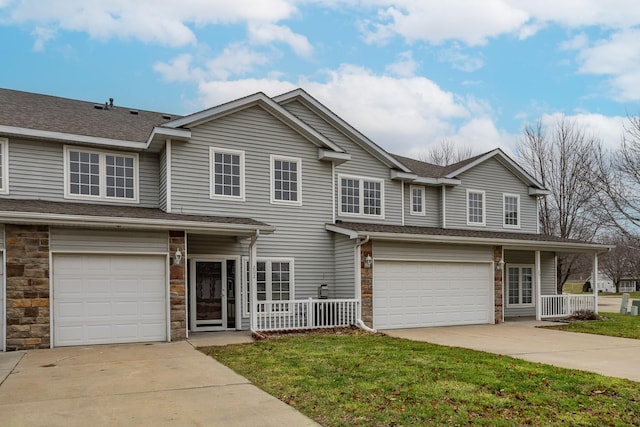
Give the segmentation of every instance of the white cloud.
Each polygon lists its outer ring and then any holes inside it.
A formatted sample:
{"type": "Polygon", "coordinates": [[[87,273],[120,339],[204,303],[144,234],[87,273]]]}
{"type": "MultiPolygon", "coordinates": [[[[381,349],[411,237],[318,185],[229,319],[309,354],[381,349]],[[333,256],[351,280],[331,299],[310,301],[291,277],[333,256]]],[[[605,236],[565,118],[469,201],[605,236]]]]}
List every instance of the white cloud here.
{"type": "Polygon", "coordinates": [[[623,132],[623,127],[627,117],[620,116],[605,116],[600,114],[590,113],[578,113],[570,115],[565,115],[559,112],[544,114],[540,119],[545,126],[553,126],[563,117],[579,126],[587,135],[596,137],[600,139],[604,147],[611,149],[619,148],[623,132]]]}
{"type": "Polygon", "coordinates": [[[156,62],[153,66],[153,70],[161,74],[164,80],[175,82],[181,82],[197,80],[201,79],[203,75],[203,71],[201,69],[192,67],[193,60],[193,56],[189,54],[183,54],[174,58],[168,62],[156,62]]]}
{"type": "MultiPolygon", "coordinates": [[[[205,25],[251,22],[276,22],[292,16],[297,10],[293,0],[237,0],[233,1],[221,0],[183,0],[178,2],[173,0],[61,0],[54,3],[44,0],[18,0],[5,6],[5,22],[28,23],[66,31],[85,32],[94,38],[101,39],[119,38],[124,39],[135,39],[145,42],[171,46],[183,46],[196,43],[197,38],[191,26],[200,27],[205,25]]],[[[44,43],[46,39],[39,39],[44,43]]]]}
{"type": "Polygon", "coordinates": [[[304,57],[309,57],[313,52],[313,48],[305,36],[294,33],[289,27],[266,23],[250,24],[248,28],[250,41],[257,44],[268,44],[276,41],[288,44],[294,51],[298,55],[304,57]]]}
{"type": "Polygon", "coordinates": [[[420,64],[414,60],[411,50],[399,53],[397,61],[391,64],[387,65],[386,69],[388,73],[401,77],[409,77],[414,76],[420,64]]]}
{"type": "Polygon", "coordinates": [[[478,56],[473,56],[462,52],[460,47],[456,42],[451,47],[441,50],[438,56],[439,61],[443,62],[447,62],[451,64],[453,68],[466,72],[471,72],[479,69],[483,67],[484,63],[483,59],[478,56]]]}
{"type": "Polygon", "coordinates": [[[51,28],[43,27],[37,27],[32,31],[32,35],[35,36],[35,41],[33,47],[34,51],[43,51],[45,46],[46,42],[56,37],[56,30],[51,28]]]}

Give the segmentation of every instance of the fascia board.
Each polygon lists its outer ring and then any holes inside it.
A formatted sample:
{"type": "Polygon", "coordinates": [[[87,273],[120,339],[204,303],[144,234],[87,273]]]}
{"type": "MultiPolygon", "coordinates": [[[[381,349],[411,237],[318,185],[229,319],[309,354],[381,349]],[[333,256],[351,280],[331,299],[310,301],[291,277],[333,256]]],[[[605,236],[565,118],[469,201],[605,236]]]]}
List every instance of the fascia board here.
{"type": "Polygon", "coordinates": [[[11,223],[26,224],[40,224],[74,226],[75,227],[88,225],[97,227],[118,228],[127,228],[153,230],[164,230],[175,228],[193,231],[212,233],[218,233],[230,235],[253,235],[257,229],[262,234],[272,234],[276,227],[267,225],[263,226],[246,224],[218,223],[213,223],[198,221],[168,220],[162,219],[134,218],[108,217],[80,215],[69,215],[42,213],[5,211],[0,211],[0,219],[11,223]]]}
{"type": "Polygon", "coordinates": [[[122,140],[74,134],[41,130],[24,128],[2,125],[0,125],[0,134],[6,134],[14,136],[21,136],[40,139],[52,140],[60,142],[71,142],[96,145],[101,146],[116,147],[130,149],[143,150],[147,148],[147,142],[122,140]]]}
{"type": "Polygon", "coordinates": [[[537,188],[535,187],[530,187],[528,193],[531,196],[546,196],[550,194],[552,193],[549,190],[537,188]]]}

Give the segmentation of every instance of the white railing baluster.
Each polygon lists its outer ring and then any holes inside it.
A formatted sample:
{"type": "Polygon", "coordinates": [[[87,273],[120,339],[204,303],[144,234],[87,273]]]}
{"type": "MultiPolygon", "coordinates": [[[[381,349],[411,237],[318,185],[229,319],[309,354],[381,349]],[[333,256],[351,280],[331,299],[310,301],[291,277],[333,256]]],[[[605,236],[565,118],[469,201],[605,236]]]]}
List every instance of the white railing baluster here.
{"type": "Polygon", "coordinates": [[[268,331],[323,328],[346,327],[355,324],[359,301],[354,299],[336,300],[320,300],[310,298],[306,300],[272,301],[261,301],[256,304],[257,315],[256,330],[261,331],[268,331]]]}

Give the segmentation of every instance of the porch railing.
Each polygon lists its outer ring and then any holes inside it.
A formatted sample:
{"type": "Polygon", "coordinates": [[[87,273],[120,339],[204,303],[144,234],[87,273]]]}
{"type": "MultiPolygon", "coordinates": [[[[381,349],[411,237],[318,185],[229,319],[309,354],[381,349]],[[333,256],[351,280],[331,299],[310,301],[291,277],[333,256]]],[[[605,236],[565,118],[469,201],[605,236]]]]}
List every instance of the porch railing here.
{"type": "Polygon", "coordinates": [[[258,331],[274,331],[323,328],[344,327],[356,324],[357,317],[359,312],[359,301],[355,299],[314,299],[310,298],[306,300],[272,301],[260,301],[256,303],[257,315],[256,324],[253,328],[258,331]]]}
{"type": "Polygon", "coordinates": [[[594,295],[584,295],[565,294],[561,295],[545,295],[541,296],[541,319],[550,318],[567,317],[579,311],[589,310],[594,312],[596,311],[594,295]]]}

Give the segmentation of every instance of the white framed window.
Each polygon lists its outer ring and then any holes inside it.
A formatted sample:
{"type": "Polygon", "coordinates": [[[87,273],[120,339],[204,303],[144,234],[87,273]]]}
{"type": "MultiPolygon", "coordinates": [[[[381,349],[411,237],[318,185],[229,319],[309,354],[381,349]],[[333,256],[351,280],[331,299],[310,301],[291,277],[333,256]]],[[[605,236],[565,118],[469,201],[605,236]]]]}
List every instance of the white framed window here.
{"type": "Polygon", "coordinates": [[[520,228],[520,196],[516,194],[503,194],[503,226],[506,228],[520,228]]]}
{"type": "Polygon", "coordinates": [[[0,194],[8,194],[9,190],[8,179],[8,168],[9,146],[8,139],[4,138],[0,138],[0,194]]]}
{"type": "Polygon", "coordinates": [[[421,186],[410,185],[410,198],[411,208],[410,212],[412,216],[413,215],[424,216],[426,212],[425,191],[425,187],[421,186]]]}
{"type": "Polygon", "coordinates": [[[281,156],[271,155],[270,160],[271,166],[270,170],[271,192],[271,203],[276,204],[289,204],[298,206],[302,205],[302,190],[301,186],[302,180],[302,170],[301,159],[297,158],[281,156]]]}
{"type": "Polygon", "coordinates": [[[65,198],[88,199],[99,199],[137,202],[139,181],[138,176],[138,154],[134,153],[111,152],[88,149],[79,147],[65,146],[64,150],[65,198]]]}
{"type": "MultiPolygon", "coordinates": [[[[257,258],[256,263],[256,292],[258,301],[283,301],[295,299],[294,295],[295,285],[294,258],[257,258]]],[[[243,317],[249,317],[250,313],[250,298],[251,294],[249,261],[248,257],[243,257],[243,265],[244,269],[242,291],[242,295],[243,317]]]]}
{"type": "Polygon", "coordinates": [[[343,175],[339,175],[339,196],[340,206],[339,211],[340,215],[351,216],[380,217],[384,217],[384,181],[380,179],[361,177],[343,175]]]}
{"type": "Polygon", "coordinates": [[[485,225],[485,191],[467,190],[467,225],[485,225]]]}
{"type": "Polygon", "coordinates": [[[244,200],[245,194],[245,177],[245,156],[244,151],[225,149],[210,147],[210,198],[227,198],[240,200],[244,200]]]}
{"type": "Polygon", "coordinates": [[[507,265],[507,305],[528,306],[532,306],[534,302],[533,273],[533,265],[507,265]]]}

